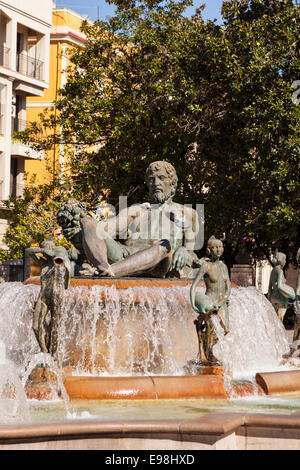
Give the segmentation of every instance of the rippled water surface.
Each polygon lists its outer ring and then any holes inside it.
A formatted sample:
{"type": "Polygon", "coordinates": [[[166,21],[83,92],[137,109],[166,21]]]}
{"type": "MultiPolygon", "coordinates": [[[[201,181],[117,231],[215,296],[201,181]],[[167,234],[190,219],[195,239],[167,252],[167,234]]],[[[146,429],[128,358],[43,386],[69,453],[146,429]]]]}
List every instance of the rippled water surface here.
{"type": "Polygon", "coordinates": [[[69,403],[69,410],[67,413],[62,401],[50,402],[40,402],[32,400],[30,404],[30,412],[32,422],[48,422],[60,420],[75,420],[82,419],[89,420],[93,419],[98,420],[118,420],[153,419],[195,419],[208,413],[215,412],[269,413],[272,414],[290,414],[296,411],[300,410],[300,395],[296,395],[292,397],[250,397],[233,400],[226,400],[220,399],[214,400],[204,399],[160,400],[125,400],[119,401],[115,400],[93,401],[76,400],[69,403]]]}

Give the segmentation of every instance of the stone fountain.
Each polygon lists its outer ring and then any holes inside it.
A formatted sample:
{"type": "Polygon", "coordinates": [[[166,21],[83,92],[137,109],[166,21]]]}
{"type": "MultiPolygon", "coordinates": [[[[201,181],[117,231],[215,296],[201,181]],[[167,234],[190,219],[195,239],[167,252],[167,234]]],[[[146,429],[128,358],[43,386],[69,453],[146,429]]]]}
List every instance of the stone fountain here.
{"type": "MultiPolygon", "coordinates": [[[[223,242],[213,237],[208,240],[206,257],[199,259],[194,252],[201,222],[196,211],[173,202],[177,183],[176,170],[167,162],[153,162],[146,171],[146,180],[152,202],[124,208],[115,216],[99,220],[88,211],[84,203],[71,198],[58,210],[57,219],[67,240],[72,243],[73,249],[69,251],[48,239],[39,247],[28,249],[27,254],[40,266],[40,276],[31,277],[23,283],[0,284],[0,339],[6,343],[7,355],[23,378],[23,384],[28,397],[47,399],[59,396],[69,399],[100,399],[217,398],[269,394],[274,390],[280,393],[273,374],[289,373],[292,364],[282,358],[289,355],[290,349],[283,325],[270,301],[253,287],[241,288],[230,283],[227,267],[220,259],[223,253],[223,242]],[[56,383],[54,396],[45,383],[56,383]]],[[[298,381],[299,372],[294,362],[292,373],[284,382],[291,388],[298,381]]]]}
{"type": "MultiPolygon", "coordinates": [[[[245,376],[280,367],[283,356],[290,352],[284,329],[267,299],[253,288],[241,288],[231,285],[227,268],[220,258],[223,253],[223,241],[210,237],[207,246],[207,256],[199,260],[194,251],[201,227],[198,213],[193,209],[173,202],[177,184],[177,176],[174,167],[166,162],[154,162],[147,169],[145,176],[152,202],[123,208],[117,216],[99,220],[89,213],[85,204],[70,198],[58,211],[57,218],[64,234],[74,248],[69,252],[47,240],[38,248],[30,248],[27,252],[40,266],[42,275],[27,280],[21,289],[28,290],[28,337],[30,337],[30,313],[33,305],[33,330],[37,341],[26,345],[32,355],[38,349],[53,356],[60,369],[72,370],[65,381],[66,390],[72,398],[149,397],[227,396],[233,393],[244,393],[243,385],[234,385],[236,379],[245,380],[245,376]]],[[[258,391],[257,385],[254,379],[250,390],[258,391]]],[[[30,353],[23,350],[19,353],[23,359],[30,353]]]]}

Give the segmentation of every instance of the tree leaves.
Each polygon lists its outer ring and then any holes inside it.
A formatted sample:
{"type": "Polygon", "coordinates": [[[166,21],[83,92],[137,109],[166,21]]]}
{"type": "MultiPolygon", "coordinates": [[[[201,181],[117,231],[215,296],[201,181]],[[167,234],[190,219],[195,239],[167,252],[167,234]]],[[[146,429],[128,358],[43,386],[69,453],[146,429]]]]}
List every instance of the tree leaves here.
{"type": "MultiPolygon", "coordinates": [[[[129,203],[144,201],[147,196],[144,180],[146,167],[152,160],[169,160],[176,168],[179,178],[177,201],[184,203],[205,203],[206,236],[225,234],[226,253],[231,264],[234,259],[234,253],[245,240],[244,233],[254,233],[246,247],[252,256],[260,258],[276,247],[294,253],[300,243],[299,222],[300,211],[299,136],[300,107],[292,101],[292,83],[300,77],[300,66],[296,51],[299,34],[299,11],[292,0],[235,0],[223,2],[223,26],[203,21],[200,8],[191,18],[184,17],[184,10],[190,1],[115,1],[118,10],[113,18],[92,24],[85,22],[82,28],[87,37],[85,48],[76,48],[72,54],[68,80],[57,102],[57,116],[43,117],[42,122],[53,129],[63,129],[62,136],[53,133],[52,145],[62,141],[69,146],[71,167],[75,193],[88,202],[105,196],[111,204],[117,204],[119,195],[130,195],[129,203]],[[71,153],[75,141],[79,144],[82,152],[71,153]]],[[[51,146],[50,136],[43,143],[51,146]]]]}

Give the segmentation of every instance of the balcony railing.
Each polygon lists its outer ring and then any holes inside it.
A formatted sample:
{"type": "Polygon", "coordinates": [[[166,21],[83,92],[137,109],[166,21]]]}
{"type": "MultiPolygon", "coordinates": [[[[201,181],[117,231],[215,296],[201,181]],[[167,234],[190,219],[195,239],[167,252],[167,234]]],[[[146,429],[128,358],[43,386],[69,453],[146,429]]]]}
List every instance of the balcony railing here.
{"type": "Polygon", "coordinates": [[[43,70],[44,62],[29,56],[25,53],[20,53],[18,54],[17,55],[17,71],[29,77],[30,77],[34,78],[38,80],[42,80],[43,78],[43,70]]]}
{"type": "Polygon", "coordinates": [[[9,59],[10,49],[6,47],[2,46],[0,48],[0,66],[7,68],[9,68],[9,59]]]}

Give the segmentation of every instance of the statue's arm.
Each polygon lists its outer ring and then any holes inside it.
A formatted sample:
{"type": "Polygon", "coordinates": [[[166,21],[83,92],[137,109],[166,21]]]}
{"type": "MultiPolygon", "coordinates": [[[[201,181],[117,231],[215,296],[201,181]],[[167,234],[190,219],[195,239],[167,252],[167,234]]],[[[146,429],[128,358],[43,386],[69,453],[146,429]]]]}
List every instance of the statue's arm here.
{"type": "Polygon", "coordinates": [[[68,252],[68,256],[70,260],[71,261],[75,262],[78,261],[79,255],[79,253],[77,249],[75,248],[71,248],[68,252]]]}
{"type": "Polygon", "coordinates": [[[199,221],[198,214],[194,209],[190,209],[190,213],[188,218],[187,218],[190,223],[189,223],[187,227],[184,231],[183,245],[186,249],[186,250],[190,252],[194,252],[197,238],[199,233],[200,227],[199,221]]]}
{"type": "Polygon", "coordinates": [[[296,310],[299,315],[300,313],[300,270],[299,268],[298,273],[296,287],[296,310]]]}
{"type": "Polygon", "coordinates": [[[25,249],[26,255],[27,253],[30,257],[32,254],[41,253],[41,248],[39,247],[29,247],[31,248],[27,248],[25,249]]]}
{"type": "Polygon", "coordinates": [[[226,287],[225,300],[227,305],[229,304],[229,300],[231,293],[231,283],[227,266],[224,264],[227,276],[226,283],[226,287]]]}
{"type": "Polygon", "coordinates": [[[188,213],[183,218],[185,223],[182,229],[183,231],[183,241],[181,245],[177,248],[173,256],[172,265],[172,269],[176,269],[178,270],[186,266],[191,266],[192,264],[194,252],[199,230],[199,224],[197,212],[195,210],[191,209],[184,208],[184,211],[188,210],[188,213]]]}
{"type": "Polygon", "coordinates": [[[295,291],[292,287],[288,285],[282,269],[279,270],[277,284],[280,295],[286,299],[290,299],[295,300],[296,296],[295,291]]]}
{"type": "Polygon", "coordinates": [[[281,268],[278,272],[277,283],[279,289],[281,289],[284,283],[285,283],[285,279],[284,274],[281,268]]]}
{"type": "Polygon", "coordinates": [[[45,256],[50,259],[53,259],[56,255],[55,251],[51,250],[50,250],[44,249],[46,250],[42,250],[41,253],[45,256]]]}
{"type": "Polygon", "coordinates": [[[272,292],[273,288],[272,290],[272,286],[273,278],[272,273],[271,271],[270,280],[269,278],[268,292],[267,296],[269,300],[271,300],[272,292]]]}
{"type": "Polygon", "coordinates": [[[127,238],[128,227],[132,221],[134,217],[138,216],[139,211],[138,206],[130,206],[132,207],[122,209],[117,216],[106,219],[99,222],[99,228],[104,236],[108,236],[112,238],[120,237],[124,236],[124,239],[127,238]]]}
{"type": "Polygon", "coordinates": [[[200,268],[194,280],[190,290],[190,298],[191,304],[193,309],[200,313],[195,304],[195,300],[196,290],[200,281],[204,279],[204,275],[206,274],[207,270],[207,265],[205,261],[200,268]]]}
{"type": "Polygon", "coordinates": [[[30,256],[37,264],[40,264],[41,262],[40,258],[36,255],[39,254],[43,253],[42,252],[41,248],[37,247],[29,247],[31,248],[26,248],[25,251],[26,255],[30,256]]]}

